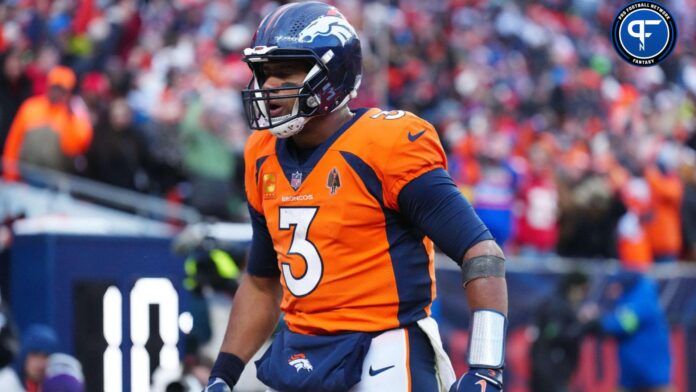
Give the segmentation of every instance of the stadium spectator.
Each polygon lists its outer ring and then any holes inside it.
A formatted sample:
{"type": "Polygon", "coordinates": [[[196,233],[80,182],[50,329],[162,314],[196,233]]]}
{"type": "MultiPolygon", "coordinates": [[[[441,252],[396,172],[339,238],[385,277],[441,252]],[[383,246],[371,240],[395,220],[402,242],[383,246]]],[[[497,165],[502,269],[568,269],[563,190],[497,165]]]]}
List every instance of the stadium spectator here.
{"type": "Polygon", "coordinates": [[[22,59],[22,52],[16,48],[3,53],[0,51],[0,84],[0,147],[4,145],[10,129],[13,120],[22,102],[32,95],[32,87],[31,82],[26,74],[26,63],[22,59]]]}
{"type": "Polygon", "coordinates": [[[681,232],[680,211],[683,195],[683,185],[676,171],[679,157],[679,150],[672,144],[666,144],[661,148],[655,165],[646,168],[645,177],[650,187],[652,203],[651,208],[652,216],[647,225],[647,233],[650,240],[653,253],[656,262],[676,261],[681,252],[682,243],[681,232]]]}
{"type": "MultiPolygon", "coordinates": [[[[32,44],[32,51],[28,53],[33,55],[34,61],[27,66],[26,73],[30,80],[33,88],[33,95],[40,95],[45,94],[49,91],[48,80],[48,75],[52,69],[59,65],[59,61],[61,56],[61,49],[48,42],[42,41],[37,41],[32,44]]],[[[31,33],[31,28],[28,28],[26,34],[28,39],[31,33]]]]}
{"type": "Polygon", "coordinates": [[[597,313],[597,306],[589,304],[579,311],[583,322],[595,323],[597,330],[617,338],[619,347],[620,385],[627,392],[670,392],[671,362],[668,322],[659,300],[657,284],[644,274],[629,270],[623,270],[611,277],[605,293],[610,302],[608,309],[601,314],[597,313]]]}
{"type": "Polygon", "coordinates": [[[618,239],[618,253],[619,259],[625,267],[641,270],[645,270],[651,266],[653,261],[653,255],[651,247],[651,242],[645,229],[646,221],[649,217],[651,201],[649,186],[645,180],[641,178],[633,178],[627,182],[622,193],[623,202],[627,208],[627,212],[620,218],[617,229],[618,239]]]}
{"type": "Polygon", "coordinates": [[[529,152],[529,172],[524,177],[518,194],[519,212],[515,242],[520,247],[519,252],[522,256],[530,257],[533,261],[554,253],[558,235],[558,192],[549,154],[541,145],[533,145],[529,152]]]}
{"type": "Polygon", "coordinates": [[[559,192],[559,241],[557,245],[557,250],[560,256],[586,258],[615,258],[617,254],[616,231],[619,219],[625,212],[625,207],[605,177],[587,171],[579,177],[568,176],[568,180],[562,180],[559,192]]]}
{"type": "Polygon", "coordinates": [[[109,81],[105,75],[99,72],[91,72],[84,75],[81,79],[79,88],[80,94],[86,105],[89,111],[90,119],[90,123],[95,124],[95,132],[99,132],[99,124],[103,125],[109,113],[109,106],[117,101],[117,99],[113,99],[110,95],[111,90],[109,81]]]}
{"type": "Polygon", "coordinates": [[[79,97],[70,95],[75,85],[75,74],[68,67],[58,66],[49,71],[47,80],[49,89],[46,94],[33,97],[23,103],[12,124],[3,152],[4,178],[10,180],[17,180],[20,176],[20,163],[27,163],[62,171],[70,171],[72,166],[68,159],[84,152],[89,145],[92,137],[92,129],[86,108],[79,97]]]}
{"type": "Polygon", "coordinates": [[[56,333],[51,327],[39,324],[35,324],[29,326],[22,334],[21,338],[20,353],[12,366],[8,366],[0,370],[0,389],[4,392],[39,392],[46,376],[46,371],[49,355],[53,353],[57,350],[58,340],[56,333]]]}
{"type": "Polygon", "coordinates": [[[88,165],[87,171],[92,178],[119,187],[147,192],[149,179],[147,170],[149,163],[148,146],[142,131],[133,123],[131,110],[124,99],[115,99],[108,109],[108,116],[100,120],[95,127],[94,138],[90,147],[86,154],[88,165]]]}
{"type": "Polygon", "coordinates": [[[46,378],[42,386],[42,392],[85,392],[84,380],[84,376],[80,362],[72,356],[62,353],[56,353],[49,356],[46,371],[46,378]]]}
{"type": "Polygon", "coordinates": [[[232,151],[229,147],[226,138],[226,134],[232,122],[241,120],[230,117],[231,110],[225,110],[225,104],[230,105],[231,100],[219,95],[216,99],[208,99],[206,103],[200,96],[189,104],[180,127],[180,139],[183,152],[183,163],[184,173],[191,183],[192,187],[190,204],[199,209],[203,214],[229,219],[234,212],[232,183],[236,162],[232,151]]]}
{"type": "Polygon", "coordinates": [[[499,245],[503,248],[513,236],[514,219],[513,210],[518,183],[519,174],[513,168],[509,161],[510,143],[509,138],[504,135],[493,135],[490,143],[483,147],[479,157],[480,167],[480,179],[475,185],[473,192],[473,205],[477,213],[489,229],[499,245]]]}
{"type": "Polygon", "coordinates": [[[577,366],[579,360],[581,339],[585,332],[585,328],[578,318],[578,311],[587,294],[589,288],[588,277],[582,272],[571,272],[561,278],[555,293],[537,307],[538,311],[533,322],[536,329],[536,336],[532,344],[531,353],[532,367],[530,385],[530,390],[534,392],[563,392],[568,391],[571,377],[577,366]]]}

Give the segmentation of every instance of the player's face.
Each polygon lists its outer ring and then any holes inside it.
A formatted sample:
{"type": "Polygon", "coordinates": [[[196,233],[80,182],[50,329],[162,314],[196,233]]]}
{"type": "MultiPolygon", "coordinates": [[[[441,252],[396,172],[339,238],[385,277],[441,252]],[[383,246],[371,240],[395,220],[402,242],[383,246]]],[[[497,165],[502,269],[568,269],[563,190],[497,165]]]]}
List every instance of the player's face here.
{"type": "MultiPolygon", "coordinates": [[[[274,97],[297,94],[303,83],[308,71],[308,64],[299,62],[272,62],[263,65],[263,71],[266,76],[266,80],[261,87],[265,89],[268,88],[287,88],[296,87],[296,89],[283,90],[270,94],[274,97]]],[[[287,99],[274,99],[269,101],[269,106],[270,116],[275,118],[281,116],[291,113],[296,100],[296,98],[291,98],[287,99]]]]}

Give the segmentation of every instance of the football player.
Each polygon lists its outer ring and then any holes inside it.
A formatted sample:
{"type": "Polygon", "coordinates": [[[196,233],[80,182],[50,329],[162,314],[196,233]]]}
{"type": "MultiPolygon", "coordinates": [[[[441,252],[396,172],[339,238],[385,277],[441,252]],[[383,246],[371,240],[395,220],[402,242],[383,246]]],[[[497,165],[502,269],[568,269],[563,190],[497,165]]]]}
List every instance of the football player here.
{"type": "Polygon", "coordinates": [[[408,112],[348,108],[347,103],[355,96],[361,81],[361,45],[355,30],[336,8],[319,2],[301,2],[280,6],[262,21],[244,57],[254,76],[242,95],[249,126],[256,131],[250,136],[245,151],[245,187],[254,232],[247,271],[235,297],[225,337],[206,391],[230,391],[248,361],[273,332],[282,310],[287,327],[278,332],[270,348],[256,364],[258,378],[274,391],[501,391],[508,292],[504,276],[504,254],[448,176],[444,151],[433,125],[408,112]],[[440,339],[437,324],[429,315],[435,295],[434,244],[461,265],[465,290],[472,313],[468,361],[471,369],[457,381],[440,339]]]}

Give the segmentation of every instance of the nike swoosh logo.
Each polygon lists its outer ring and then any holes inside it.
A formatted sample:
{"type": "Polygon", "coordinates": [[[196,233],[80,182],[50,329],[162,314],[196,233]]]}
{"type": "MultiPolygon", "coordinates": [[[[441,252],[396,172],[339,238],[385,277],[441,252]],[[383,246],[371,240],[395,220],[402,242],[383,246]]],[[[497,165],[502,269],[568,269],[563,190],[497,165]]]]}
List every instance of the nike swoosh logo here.
{"type": "Polygon", "coordinates": [[[412,142],[413,142],[423,135],[425,132],[425,130],[423,130],[418,133],[412,135],[410,131],[409,131],[408,135],[408,139],[412,142]]]}
{"type": "Polygon", "coordinates": [[[391,366],[386,367],[375,370],[373,370],[372,366],[370,366],[369,373],[370,376],[375,376],[381,373],[394,367],[395,367],[395,365],[391,365],[391,366]]]}

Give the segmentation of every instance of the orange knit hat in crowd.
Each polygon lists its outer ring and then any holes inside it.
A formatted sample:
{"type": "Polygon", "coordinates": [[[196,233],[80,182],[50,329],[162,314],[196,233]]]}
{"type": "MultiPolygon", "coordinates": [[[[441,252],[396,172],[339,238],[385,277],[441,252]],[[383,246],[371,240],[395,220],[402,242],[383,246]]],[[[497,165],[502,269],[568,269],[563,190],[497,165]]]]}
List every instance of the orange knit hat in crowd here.
{"type": "Polygon", "coordinates": [[[52,68],[48,74],[47,80],[49,86],[59,86],[71,91],[75,86],[76,81],[76,77],[74,73],[70,68],[63,66],[57,66],[52,68]]]}

